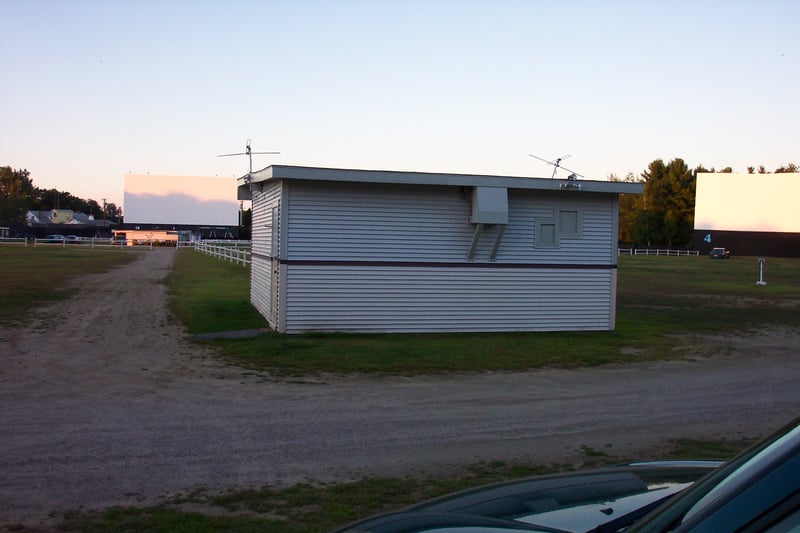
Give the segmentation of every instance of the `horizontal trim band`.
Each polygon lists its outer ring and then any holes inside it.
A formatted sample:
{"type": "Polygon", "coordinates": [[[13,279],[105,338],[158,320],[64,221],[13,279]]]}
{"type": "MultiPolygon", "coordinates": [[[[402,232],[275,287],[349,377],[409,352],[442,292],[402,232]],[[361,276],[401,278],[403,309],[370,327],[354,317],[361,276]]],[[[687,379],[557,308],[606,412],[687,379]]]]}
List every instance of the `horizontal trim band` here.
{"type": "Polygon", "coordinates": [[[509,263],[487,262],[436,262],[414,261],[364,261],[342,260],[301,260],[281,259],[255,253],[251,255],[272,262],[277,261],[280,265],[295,266],[329,266],[362,267],[414,268],[484,268],[507,269],[527,269],[590,270],[610,270],[617,269],[617,264],[578,264],[534,263],[509,263]]]}

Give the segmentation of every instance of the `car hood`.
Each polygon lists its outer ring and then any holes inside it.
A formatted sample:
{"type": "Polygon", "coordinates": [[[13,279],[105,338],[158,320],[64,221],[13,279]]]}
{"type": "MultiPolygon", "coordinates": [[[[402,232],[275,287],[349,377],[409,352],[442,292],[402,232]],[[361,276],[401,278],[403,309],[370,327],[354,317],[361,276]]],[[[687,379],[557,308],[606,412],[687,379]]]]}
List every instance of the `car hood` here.
{"type": "Polygon", "coordinates": [[[402,533],[464,528],[489,531],[592,531],[605,525],[612,531],[631,523],[721,464],[715,461],[682,462],[635,463],[588,471],[528,478],[470,489],[415,505],[400,512],[387,514],[354,523],[338,531],[370,531],[378,533],[402,533]]]}

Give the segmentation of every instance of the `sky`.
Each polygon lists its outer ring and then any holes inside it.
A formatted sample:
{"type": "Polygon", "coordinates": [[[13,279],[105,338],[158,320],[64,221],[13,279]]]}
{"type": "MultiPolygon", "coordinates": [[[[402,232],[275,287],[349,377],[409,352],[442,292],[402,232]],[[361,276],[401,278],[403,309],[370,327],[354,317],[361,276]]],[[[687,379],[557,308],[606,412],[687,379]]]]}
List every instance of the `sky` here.
{"type": "Polygon", "coordinates": [[[683,158],[689,166],[733,167],[738,173],[762,164],[769,170],[800,160],[797,129],[800,119],[800,2],[793,0],[732,1],[415,0],[223,1],[213,0],[0,0],[0,165],[28,169],[36,186],[64,190],[80,197],[122,205],[124,174],[239,177],[248,171],[247,157],[216,157],[221,154],[243,151],[248,138],[254,151],[281,151],[280,155],[253,155],[254,170],[275,164],[349,168],[549,177],[553,169],[529,154],[549,160],[570,154],[561,164],[591,180],[642,172],[652,160],[683,158]]]}

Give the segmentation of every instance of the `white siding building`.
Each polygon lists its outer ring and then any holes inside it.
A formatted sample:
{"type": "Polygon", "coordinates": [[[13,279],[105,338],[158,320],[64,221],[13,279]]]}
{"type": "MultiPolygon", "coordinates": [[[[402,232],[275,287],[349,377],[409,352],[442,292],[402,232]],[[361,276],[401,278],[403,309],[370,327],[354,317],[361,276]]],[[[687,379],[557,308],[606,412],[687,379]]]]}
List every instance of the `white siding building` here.
{"type": "Polygon", "coordinates": [[[617,182],[316,168],[275,165],[243,177],[239,199],[253,199],[251,301],[276,331],[290,333],[319,331],[392,332],[613,330],[615,321],[618,193],[642,193],[642,184],[617,182]]]}

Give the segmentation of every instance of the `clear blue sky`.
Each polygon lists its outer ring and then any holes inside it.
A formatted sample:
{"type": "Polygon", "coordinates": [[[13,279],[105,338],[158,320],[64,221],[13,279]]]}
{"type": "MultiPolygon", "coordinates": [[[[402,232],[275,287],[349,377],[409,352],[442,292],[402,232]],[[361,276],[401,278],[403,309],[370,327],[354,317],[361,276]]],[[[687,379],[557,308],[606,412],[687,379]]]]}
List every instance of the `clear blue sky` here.
{"type": "Polygon", "coordinates": [[[255,156],[255,169],[274,163],[320,166],[550,177],[551,169],[527,154],[550,158],[572,154],[564,164],[589,178],[604,179],[610,174],[641,173],[652,159],[682,157],[691,166],[733,166],[736,172],[763,163],[768,169],[799,160],[798,127],[800,123],[800,2],[796,0],[734,1],[487,1],[403,0],[348,1],[0,0],[0,111],[0,164],[29,170],[36,186],[63,189],[82,197],[122,203],[124,173],[239,176],[248,171],[246,158],[216,158],[217,154],[242,151],[248,137],[256,150],[281,150],[280,156],[255,156]]]}

